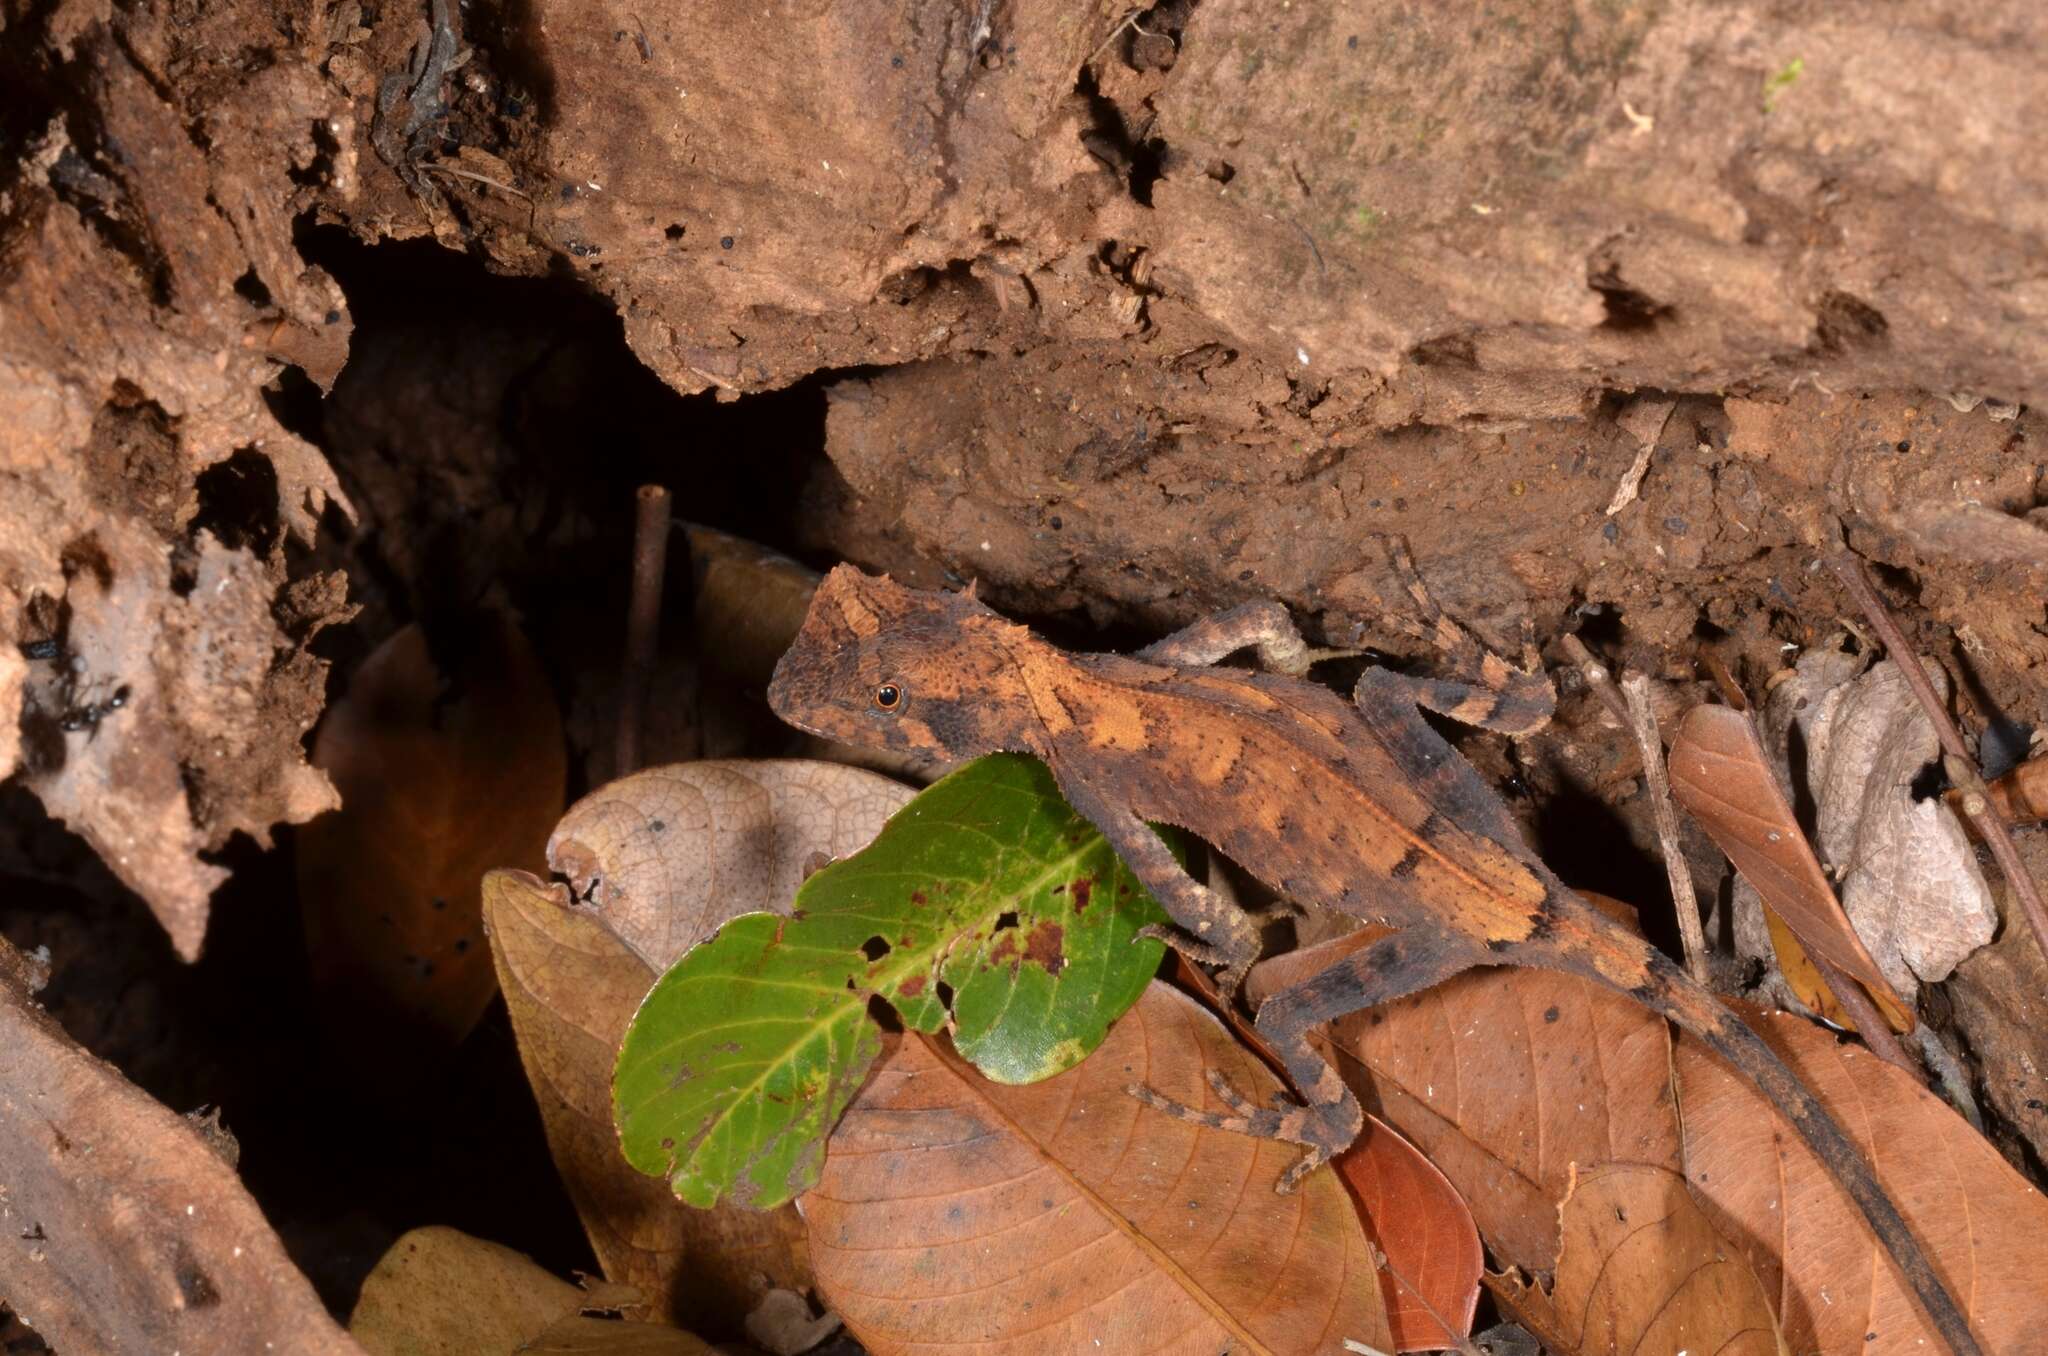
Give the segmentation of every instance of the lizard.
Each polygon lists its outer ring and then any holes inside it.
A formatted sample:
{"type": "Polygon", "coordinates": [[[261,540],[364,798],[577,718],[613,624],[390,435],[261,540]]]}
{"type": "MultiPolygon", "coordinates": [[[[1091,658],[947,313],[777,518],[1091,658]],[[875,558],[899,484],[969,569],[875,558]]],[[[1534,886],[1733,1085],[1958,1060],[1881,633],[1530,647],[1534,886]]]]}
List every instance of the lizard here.
{"type": "Polygon", "coordinates": [[[1515,736],[1548,723],[1555,695],[1526,631],[1518,669],[1438,608],[1402,546],[1388,553],[1420,617],[1389,615],[1393,623],[1430,639],[1449,661],[1445,677],[1367,667],[1350,700],[1304,676],[1316,658],[1279,602],[1250,602],[1198,622],[1130,655],[1066,652],[985,606],[974,594],[917,590],[842,563],[821,581],[795,639],[772,673],[768,703],[789,724],[827,738],[957,762],[1004,750],[1040,758],[1069,804],[1098,829],[1173,920],[1160,935],[1192,960],[1215,967],[1227,1002],[1262,943],[1254,918],[1189,876],[1147,821],[1172,825],[1198,835],[1290,900],[1321,905],[1398,929],[1262,1003],[1253,1025],[1281,1059],[1301,1097],[1255,1105],[1212,1069],[1209,1083],[1229,1114],[1191,1109],[1140,1086],[1131,1094],[1184,1120],[1301,1145],[1305,1152],[1278,1184],[1284,1193],[1352,1142],[1364,1125],[1360,1102],[1307,1038],[1318,1023],[1419,992],[1478,965],[1526,966],[1577,975],[1619,991],[1698,1038],[1759,1088],[1857,1205],[1954,1356],[1981,1356],[1963,1312],[1869,1166],[1822,1105],[1751,1029],[1662,952],[1610,920],[1552,875],[1519,834],[1504,803],[1420,711],[1515,736]],[[1255,648],[1266,671],[1222,665],[1222,659],[1255,648]]]}

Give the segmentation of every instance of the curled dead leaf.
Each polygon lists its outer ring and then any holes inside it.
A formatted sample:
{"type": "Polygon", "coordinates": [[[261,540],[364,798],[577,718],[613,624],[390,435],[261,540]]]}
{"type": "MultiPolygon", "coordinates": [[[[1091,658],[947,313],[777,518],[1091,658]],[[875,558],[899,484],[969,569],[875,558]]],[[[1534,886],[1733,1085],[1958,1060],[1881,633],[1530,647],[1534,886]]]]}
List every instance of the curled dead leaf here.
{"type": "Polygon", "coordinates": [[[809,760],[721,760],[653,767],[602,786],[573,805],[548,840],[548,862],[638,956],[659,972],[729,919],[750,912],[787,913],[814,853],[834,858],[857,852],[915,792],[875,772],[809,760]]]}
{"type": "MultiPolygon", "coordinates": [[[[1910,1030],[1914,1021],[1910,1007],[1895,993],[1840,904],[1779,786],[1749,716],[1730,707],[1701,705],[1688,712],[1671,747],[1669,763],[1674,797],[1703,827],[1802,946],[1861,984],[1897,1030],[1910,1030]]],[[[1787,965],[1789,979],[1799,973],[1800,956],[1787,965]]]]}
{"type": "Polygon", "coordinates": [[[552,1156],[606,1277],[638,1289],[658,1314],[715,1338],[741,1335],[750,1309],[777,1286],[806,1291],[811,1286],[802,1222],[792,1206],[766,1213],[724,1204],[705,1210],[681,1209],[664,1183],[633,1170],[621,1157],[612,1124],[610,1074],[622,1034],[657,975],[590,912],[571,906],[566,889],[521,872],[497,871],[485,876],[483,915],[522,1061],[535,1094],[552,1156]]]}

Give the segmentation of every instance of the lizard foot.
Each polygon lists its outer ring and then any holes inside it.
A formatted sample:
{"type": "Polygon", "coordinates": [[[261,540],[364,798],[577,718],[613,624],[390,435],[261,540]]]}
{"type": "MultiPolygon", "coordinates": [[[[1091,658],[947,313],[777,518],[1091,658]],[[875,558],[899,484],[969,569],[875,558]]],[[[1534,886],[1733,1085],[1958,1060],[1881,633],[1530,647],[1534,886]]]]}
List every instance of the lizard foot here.
{"type": "Polygon", "coordinates": [[[1283,1174],[1275,1190],[1280,1194],[1292,1194],[1308,1174],[1350,1145],[1363,1125],[1362,1111],[1347,1090],[1340,1102],[1322,1105],[1304,1103],[1284,1093],[1274,1093],[1271,1106],[1262,1106],[1241,1095],[1219,1071],[1212,1069],[1206,1072],[1211,1091],[1230,1109],[1230,1114],[1197,1110],[1142,1085],[1128,1085],[1127,1094],[1170,1116],[1214,1129],[1301,1145],[1307,1152],[1283,1174]]]}
{"type": "Polygon", "coordinates": [[[1140,928],[1134,937],[1160,940],[1193,963],[1217,968],[1212,977],[1226,1004],[1233,1002],[1244,977],[1259,954],[1259,939],[1247,916],[1247,926],[1223,943],[1214,943],[1170,924],[1150,924],[1140,928]]]}

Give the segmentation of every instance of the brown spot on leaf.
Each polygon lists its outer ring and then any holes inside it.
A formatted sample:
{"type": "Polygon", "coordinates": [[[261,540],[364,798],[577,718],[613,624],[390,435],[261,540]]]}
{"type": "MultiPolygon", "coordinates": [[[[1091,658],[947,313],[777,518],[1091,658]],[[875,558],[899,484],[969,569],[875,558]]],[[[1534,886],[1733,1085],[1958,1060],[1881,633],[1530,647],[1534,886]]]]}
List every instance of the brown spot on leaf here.
{"type": "Polygon", "coordinates": [[[1073,909],[1076,915],[1083,913],[1091,901],[1093,882],[1092,877],[1081,877],[1072,882],[1073,902],[1073,909]]]}
{"type": "Polygon", "coordinates": [[[1049,975],[1056,975],[1064,968],[1063,939],[1063,927],[1047,920],[1034,926],[1027,935],[1025,957],[1045,968],[1049,975]]]}
{"type": "Polygon", "coordinates": [[[920,996],[926,988],[927,982],[927,977],[923,975],[913,975],[902,982],[898,987],[898,992],[901,997],[908,998],[914,998],[920,996]]]}

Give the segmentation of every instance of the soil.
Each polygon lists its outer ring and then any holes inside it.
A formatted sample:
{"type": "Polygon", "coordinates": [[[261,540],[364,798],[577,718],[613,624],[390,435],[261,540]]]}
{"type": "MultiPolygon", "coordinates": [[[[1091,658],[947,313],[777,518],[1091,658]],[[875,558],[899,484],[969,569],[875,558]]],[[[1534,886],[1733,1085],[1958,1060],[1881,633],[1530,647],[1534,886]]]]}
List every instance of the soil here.
{"type": "MultiPolygon", "coordinates": [[[[306,737],[370,648],[399,627],[490,604],[519,616],[569,714],[573,794],[602,774],[624,617],[633,486],[667,484],[682,516],[799,554],[961,585],[1067,639],[1119,645],[1250,597],[1283,600],[1320,640],[1407,662],[1420,647],[1386,619],[1388,536],[1403,536],[1444,604],[1508,649],[1527,625],[1554,665],[1565,633],[1662,680],[1671,710],[1709,691],[1705,653],[1752,693],[1854,611],[1815,557],[1843,542],[1874,565],[1914,644],[1949,668],[1990,772],[2017,759],[2048,714],[2048,424],[2048,158],[2047,11],[2030,4],[1490,5],[1481,16],[1405,5],[1166,0],[1146,11],[1044,4],[470,4],[437,59],[426,4],[55,1],[0,9],[0,773],[9,774],[0,933],[53,954],[52,1012],[175,1110],[222,1105],[258,1198],[338,1312],[383,1241],[414,1222],[468,1226],[566,1269],[579,1261],[498,1009],[458,1055],[459,1075],[365,1121],[341,1114],[303,997],[289,830],[336,804],[306,737]],[[535,1191],[516,1211],[447,1188],[480,1106],[505,1132],[478,1154],[535,1191]]],[[[1662,888],[1631,751],[1571,690],[1557,732],[1520,749],[1473,739],[1566,876],[1639,899],[1662,888]]],[[[726,746],[778,748],[755,707],[726,746]]],[[[2038,1125],[2005,1130],[2016,1158],[2041,1153],[2038,1125]]]]}

